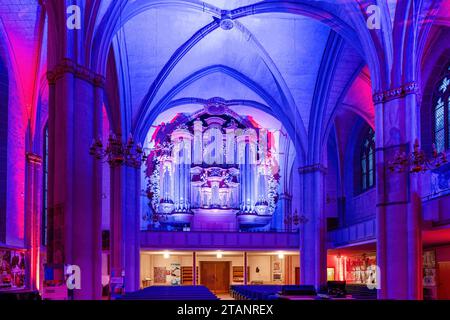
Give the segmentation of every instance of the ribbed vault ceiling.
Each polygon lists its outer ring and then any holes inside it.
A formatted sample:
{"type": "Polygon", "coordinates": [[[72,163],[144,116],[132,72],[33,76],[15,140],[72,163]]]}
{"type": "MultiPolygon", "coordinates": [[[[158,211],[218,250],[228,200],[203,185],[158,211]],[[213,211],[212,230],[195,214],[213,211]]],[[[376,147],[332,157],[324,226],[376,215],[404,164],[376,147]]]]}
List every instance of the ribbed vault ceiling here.
{"type": "MultiPolygon", "coordinates": [[[[205,13],[182,8],[169,8],[163,7],[145,11],[127,22],[116,38],[116,52],[120,52],[121,71],[129,82],[130,106],[135,116],[148,98],[150,110],[169,97],[174,99],[193,97],[206,99],[217,96],[227,99],[243,99],[252,100],[268,105],[267,97],[262,96],[260,91],[266,93],[281,108],[296,107],[306,128],[320,66],[330,32],[327,26],[310,18],[299,15],[281,13],[261,14],[238,19],[231,30],[225,30],[219,27],[204,36],[183,56],[179,57],[175,53],[199,30],[213,21],[213,17],[205,13]],[[238,77],[242,77],[259,87],[256,89],[238,77]],[[163,72],[169,65],[173,67],[168,73],[163,72]]],[[[210,1],[215,5],[220,5],[220,1],[210,1]]],[[[244,3],[251,1],[237,1],[244,3]]]]}
{"type": "MultiPolygon", "coordinates": [[[[362,81],[352,86],[358,72],[364,63],[361,36],[365,31],[364,25],[355,20],[361,13],[353,1],[343,0],[262,1],[258,0],[87,0],[88,15],[93,21],[84,21],[95,28],[83,30],[88,49],[102,42],[96,40],[109,38],[101,35],[109,32],[116,34],[113,43],[120,81],[120,90],[123,106],[132,117],[131,129],[142,118],[142,114],[156,109],[168,101],[187,97],[207,99],[217,95],[229,100],[235,99],[252,100],[272,108],[286,109],[294,126],[301,128],[305,134],[314,134],[312,123],[328,127],[336,105],[342,103],[352,110],[361,109],[361,91],[370,96],[370,81],[362,81]],[[334,33],[327,23],[343,37],[345,44],[341,47],[334,72],[328,80],[323,77],[328,73],[332,73],[334,69],[324,67],[333,47],[329,45],[334,33]],[[224,31],[213,22],[227,14],[233,15],[234,29],[224,31]],[[327,81],[329,85],[321,90],[330,94],[326,102],[316,100],[321,85],[327,81]],[[314,111],[318,106],[326,108],[321,119],[320,112],[314,111]],[[117,19],[120,11],[120,18],[125,24],[122,29],[117,19]],[[211,28],[199,35],[199,31],[207,25],[211,28]],[[353,95],[343,101],[347,89],[353,95]],[[88,36],[89,31],[93,35],[91,43],[88,36]],[[182,48],[186,49],[183,54],[178,54],[182,48]],[[184,48],[190,43],[189,49],[184,48]]],[[[0,6],[0,29],[2,50],[13,64],[15,78],[22,89],[25,104],[32,106],[35,84],[45,73],[46,49],[46,31],[41,39],[39,32],[44,16],[39,0],[2,0],[0,6]],[[34,70],[40,74],[31,74],[28,70],[34,70]],[[36,61],[40,54],[42,61],[36,61]]],[[[448,25],[449,1],[443,1],[439,10],[433,11],[436,16],[435,25],[448,25]]],[[[389,12],[391,23],[398,12],[398,1],[387,0],[378,3],[389,12]]],[[[423,0],[420,19],[426,21],[434,1],[423,0]]],[[[364,100],[363,107],[367,118],[374,113],[364,100]]],[[[86,49],[86,57],[81,57],[79,62],[88,61],[90,51],[86,49]]],[[[95,70],[103,70],[100,63],[100,67],[94,66],[95,70]]],[[[110,44],[106,39],[104,48],[110,44]]],[[[101,56],[106,56],[100,47],[101,56]]],[[[323,130],[315,135],[324,135],[323,130]]]]}

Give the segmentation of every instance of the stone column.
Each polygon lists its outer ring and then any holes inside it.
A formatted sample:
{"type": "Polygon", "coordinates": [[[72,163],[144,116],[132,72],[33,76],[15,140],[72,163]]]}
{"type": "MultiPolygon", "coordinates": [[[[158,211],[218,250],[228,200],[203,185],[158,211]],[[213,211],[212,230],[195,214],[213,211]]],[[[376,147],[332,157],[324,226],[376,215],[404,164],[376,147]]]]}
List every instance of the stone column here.
{"type": "Polygon", "coordinates": [[[122,183],[123,177],[121,167],[111,167],[110,176],[110,206],[111,210],[110,215],[110,277],[120,277],[124,269],[123,263],[124,259],[122,255],[123,250],[122,239],[122,192],[122,183]]]}
{"type": "Polygon", "coordinates": [[[299,188],[303,193],[302,202],[303,200],[303,212],[299,212],[299,216],[304,215],[307,221],[298,224],[300,241],[300,269],[301,283],[307,285],[315,285],[318,290],[321,285],[326,284],[326,223],[324,211],[324,193],[323,195],[325,169],[322,164],[316,164],[299,168],[299,172],[301,176],[300,180],[302,184],[299,188]]]}
{"type": "Polygon", "coordinates": [[[419,135],[417,93],[417,84],[411,83],[382,93],[374,95],[376,115],[376,146],[377,216],[377,263],[380,269],[378,297],[382,299],[422,299],[421,266],[422,260],[421,223],[420,174],[409,174],[409,167],[405,167],[403,172],[399,173],[390,171],[388,167],[397,152],[411,152],[414,141],[419,135]]]}
{"type": "MultiPolygon", "coordinates": [[[[94,257],[92,263],[93,269],[93,277],[100,277],[100,282],[98,278],[93,278],[94,298],[97,299],[102,299],[102,285],[101,281],[102,271],[102,205],[103,201],[102,197],[103,191],[103,163],[100,161],[94,161],[93,176],[93,214],[92,218],[93,228],[93,251],[94,257]]],[[[98,137],[102,137],[103,133],[103,116],[104,82],[102,77],[96,75],[93,79],[94,99],[93,104],[94,122],[93,124],[94,136],[98,137]]]]}
{"type": "Polygon", "coordinates": [[[41,226],[41,220],[40,191],[42,190],[40,180],[40,170],[42,162],[42,158],[38,155],[28,151],[26,155],[26,207],[26,233],[25,244],[28,249],[26,268],[27,280],[27,286],[32,290],[36,290],[39,286],[39,258],[40,242],[41,238],[40,234],[41,226]]]}
{"type": "Polygon", "coordinates": [[[139,221],[140,203],[140,173],[139,169],[124,165],[111,168],[111,252],[110,256],[111,276],[121,276],[123,271],[125,276],[124,283],[126,292],[131,292],[139,289],[140,252],[140,225],[139,221]]]}
{"type": "Polygon", "coordinates": [[[63,59],[53,70],[48,72],[49,88],[49,179],[48,183],[49,193],[48,205],[49,211],[49,230],[48,263],[53,264],[67,264],[79,266],[81,273],[81,289],[73,291],[75,299],[101,299],[101,167],[89,154],[89,148],[94,138],[99,135],[101,120],[101,111],[102,100],[100,88],[103,84],[103,78],[69,59],[63,59]]]}
{"type": "Polygon", "coordinates": [[[128,167],[123,167],[126,175],[126,191],[124,200],[123,198],[124,212],[123,218],[124,230],[123,234],[124,236],[124,244],[123,248],[125,253],[125,288],[127,292],[134,291],[139,289],[140,263],[140,222],[139,218],[140,206],[140,173],[139,169],[128,167]]]}

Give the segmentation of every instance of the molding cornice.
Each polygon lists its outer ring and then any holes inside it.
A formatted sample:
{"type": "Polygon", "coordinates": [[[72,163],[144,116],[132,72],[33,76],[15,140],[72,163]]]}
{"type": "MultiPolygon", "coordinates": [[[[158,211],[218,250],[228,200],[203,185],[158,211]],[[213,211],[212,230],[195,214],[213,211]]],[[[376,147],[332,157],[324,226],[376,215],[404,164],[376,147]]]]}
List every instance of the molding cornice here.
{"type": "Polygon", "coordinates": [[[72,60],[68,58],[64,58],[59,64],[57,64],[53,70],[47,72],[47,78],[50,85],[54,85],[58,79],[62,78],[65,74],[69,73],[74,75],[75,77],[86,81],[90,83],[96,87],[104,87],[105,83],[105,77],[101,75],[97,74],[89,69],[83,66],[78,64],[72,60]]]}
{"type": "Polygon", "coordinates": [[[419,86],[416,82],[409,82],[399,87],[380,92],[373,94],[373,100],[374,104],[378,104],[397,99],[402,98],[410,94],[416,94],[418,95],[420,93],[419,86]]]}

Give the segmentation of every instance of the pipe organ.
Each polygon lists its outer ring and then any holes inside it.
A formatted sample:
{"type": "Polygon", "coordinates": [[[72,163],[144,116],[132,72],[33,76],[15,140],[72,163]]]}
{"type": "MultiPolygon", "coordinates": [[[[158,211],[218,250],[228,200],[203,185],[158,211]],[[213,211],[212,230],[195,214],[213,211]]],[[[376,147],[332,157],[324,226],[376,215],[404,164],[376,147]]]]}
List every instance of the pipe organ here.
{"type": "Polygon", "coordinates": [[[205,106],[205,109],[192,115],[182,123],[174,123],[162,126],[156,139],[154,151],[147,164],[148,192],[153,213],[160,226],[171,229],[211,229],[220,230],[233,228],[249,230],[269,228],[276,204],[278,189],[277,179],[274,173],[275,166],[268,145],[268,130],[255,127],[251,122],[247,121],[224,106],[218,111],[216,106],[205,106]]]}

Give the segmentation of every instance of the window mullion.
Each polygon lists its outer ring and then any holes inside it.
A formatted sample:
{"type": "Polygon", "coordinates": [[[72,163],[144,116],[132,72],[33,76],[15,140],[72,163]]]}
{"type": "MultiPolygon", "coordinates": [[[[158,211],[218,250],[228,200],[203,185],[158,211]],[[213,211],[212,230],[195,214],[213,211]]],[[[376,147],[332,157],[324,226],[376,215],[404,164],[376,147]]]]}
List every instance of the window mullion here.
{"type": "Polygon", "coordinates": [[[370,172],[370,151],[369,153],[370,148],[371,147],[369,147],[366,152],[367,156],[366,155],[367,160],[366,163],[366,188],[367,190],[370,186],[370,176],[369,178],[370,172]]]}

